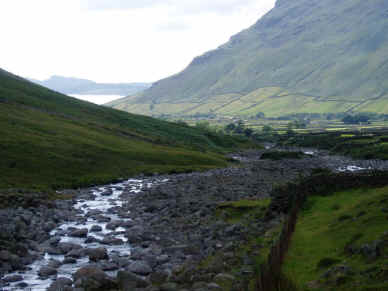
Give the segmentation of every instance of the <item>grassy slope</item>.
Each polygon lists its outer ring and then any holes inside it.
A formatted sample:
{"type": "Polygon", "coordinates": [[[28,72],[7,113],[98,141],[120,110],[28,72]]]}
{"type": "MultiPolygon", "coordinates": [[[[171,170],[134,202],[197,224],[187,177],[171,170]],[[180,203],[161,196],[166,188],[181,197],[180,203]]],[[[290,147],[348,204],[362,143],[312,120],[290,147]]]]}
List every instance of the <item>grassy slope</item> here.
{"type": "Polygon", "coordinates": [[[365,1],[361,0],[328,1],[312,0],[278,1],[275,8],[250,28],[232,37],[228,43],[195,59],[183,72],[158,82],[149,89],[135,97],[124,98],[109,104],[116,108],[146,114],[189,114],[214,112],[221,115],[252,115],[258,112],[264,112],[269,116],[275,116],[298,112],[312,112],[375,111],[386,114],[388,106],[388,84],[385,77],[388,72],[388,52],[386,48],[388,44],[388,3],[384,0],[365,1]],[[234,95],[231,101],[230,94],[234,95]]]}
{"type": "Polygon", "coordinates": [[[335,193],[329,196],[323,196],[309,197],[306,205],[299,217],[289,252],[284,265],[284,272],[297,283],[301,290],[388,290],[388,268],[387,264],[388,248],[387,225],[388,213],[382,210],[388,208],[388,187],[375,189],[358,189],[335,193]],[[374,259],[361,253],[350,254],[349,249],[360,250],[363,245],[367,244],[371,245],[376,241],[384,241],[385,238],[385,247],[379,257],[374,259]],[[344,265],[350,268],[348,272],[337,271],[326,277],[322,275],[331,268],[344,265]]]}
{"type": "Polygon", "coordinates": [[[245,142],[228,137],[221,137],[208,132],[182,125],[157,120],[147,117],[134,115],[85,102],[56,93],[0,70],[0,170],[1,174],[0,188],[19,187],[52,188],[78,186],[94,183],[102,183],[112,179],[142,173],[177,171],[225,166],[225,158],[217,153],[233,148],[245,142]]]}

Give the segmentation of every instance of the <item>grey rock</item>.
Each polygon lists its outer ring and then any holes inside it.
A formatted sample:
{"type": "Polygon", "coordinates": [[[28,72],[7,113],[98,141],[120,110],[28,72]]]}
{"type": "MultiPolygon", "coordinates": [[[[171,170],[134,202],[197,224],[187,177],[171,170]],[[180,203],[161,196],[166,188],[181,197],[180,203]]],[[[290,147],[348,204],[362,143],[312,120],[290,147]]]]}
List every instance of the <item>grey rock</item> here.
{"type": "Polygon", "coordinates": [[[117,283],[112,278],[107,275],[100,269],[96,267],[92,266],[81,267],[74,275],[73,273],[73,278],[75,282],[75,288],[82,288],[85,290],[108,290],[117,289],[117,283]]]}
{"type": "Polygon", "coordinates": [[[88,231],[87,227],[82,229],[78,229],[73,231],[68,235],[72,237],[82,238],[87,237],[88,231]]]}
{"type": "Polygon", "coordinates": [[[57,270],[51,267],[47,266],[43,266],[43,268],[42,266],[38,272],[38,275],[41,277],[48,277],[54,275],[58,274],[57,273],[57,270]]]}
{"type": "Polygon", "coordinates": [[[71,285],[72,287],[73,282],[71,279],[62,277],[59,277],[53,282],[47,290],[48,291],[61,291],[72,290],[71,285]]]}
{"type": "Polygon", "coordinates": [[[11,275],[4,277],[2,280],[5,282],[16,282],[24,280],[22,279],[24,278],[20,275],[11,275]]]}
{"type": "Polygon", "coordinates": [[[145,276],[151,273],[152,272],[152,268],[146,262],[142,261],[136,261],[132,263],[126,268],[131,272],[140,275],[145,275],[145,276]]]}
{"type": "Polygon", "coordinates": [[[101,232],[102,231],[102,227],[98,225],[93,225],[90,230],[90,232],[101,232]]]}
{"type": "Polygon", "coordinates": [[[150,284],[142,278],[130,272],[124,271],[119,271],[117,277],[118,287],[119,285],[120,290],[127,291],[131,291],[135,289],[136,288],[145,288],[150,284]]]}
{"type": "Polygon", "coordinates": [[[86,252],[86,253],[89,257],[89,260],[96,262],[102,260],[108,260],[109,258],[107,251],[105,248],[95,248],[91,249],[87,249],[86,252]]]}

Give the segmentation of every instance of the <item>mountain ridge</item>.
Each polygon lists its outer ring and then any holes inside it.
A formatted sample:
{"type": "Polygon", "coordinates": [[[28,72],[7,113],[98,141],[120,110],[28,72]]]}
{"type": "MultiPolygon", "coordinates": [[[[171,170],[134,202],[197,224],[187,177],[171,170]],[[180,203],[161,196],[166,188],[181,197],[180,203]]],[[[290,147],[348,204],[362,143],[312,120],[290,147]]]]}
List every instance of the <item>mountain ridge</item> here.
{"type": "Polygon", "coordinates": [[[53,75],[48,79],[42,81],[34,79],[28,79],[35,83],[61,93],[64,94],[96,95],[120,95],[124,96],[137,93],[142,91],[150,87],[152,85],[149,83],[100,83],[96,82],[86,79],[71,77],[65,77],[57,75],[53,75]]]}
{"type": "Polygon", "coordinates": [[[388,112],[388,84],[384,78],[388,73],[388,2],[381,0],[367,1],[355,0],[333,1],[282,0],[277,2],[274,8],[249,28],[231,37],[229,41],[218,48],[195,58],[187,68],[180,73],[154,83],[152,87],[135,96],[106,104],[122,110],[150,115],[169,114],[182,115],[204,113],[213,113],[221,115],[253,115],[261,111],[271,116],[302,112],[320,113],[324,112],[367,111],[388,112]]]}

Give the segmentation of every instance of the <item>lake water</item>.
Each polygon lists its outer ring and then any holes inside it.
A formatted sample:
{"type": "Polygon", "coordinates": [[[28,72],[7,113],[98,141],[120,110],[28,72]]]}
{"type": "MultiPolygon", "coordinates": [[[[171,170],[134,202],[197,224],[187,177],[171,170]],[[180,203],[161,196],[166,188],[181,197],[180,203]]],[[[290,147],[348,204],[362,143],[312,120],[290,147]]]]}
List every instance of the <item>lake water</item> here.
{"type": "Polygon", "coordinates": [[[75,98],[90,102],[100,105],[101,105],[108,102],[125,97],[126,96],[116,95],[89,95],[73,94],[68,95],[74,97],[76,97],[75,98]]]}

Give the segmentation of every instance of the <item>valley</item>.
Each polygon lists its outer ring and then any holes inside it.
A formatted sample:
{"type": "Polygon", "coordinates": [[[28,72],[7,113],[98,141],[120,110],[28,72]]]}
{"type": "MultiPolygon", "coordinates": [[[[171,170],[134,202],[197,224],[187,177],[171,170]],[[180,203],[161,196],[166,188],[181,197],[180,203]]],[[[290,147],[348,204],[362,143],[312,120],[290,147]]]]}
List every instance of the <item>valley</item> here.
{"type": "MultiPolygon", "coordinates": [[[[71,200],[56,200],[36,208],[32,206],[34,199],[25,197],[23,203],[26,210],[7,208],[0,210],[1,226],[4,231],[1,239],[16,243],[9,250],[1,252],[6,259],[0,267],[3,273],[10,267],[20,271],[2,277],[3,290],[22,290],[28,286],[34,290],[57,290],[61,288],[72,291],[72,285],[87,290],[126,290],[130,286],[146,290],[156,288],[174,290],[198,290],[199,285],[207,290],[215,287],[227,290],[254,290],[258,273],[279,233],[286,218],[285,214],[275,208],[280,206],[276,193],[279,186],[315,175],[324,169],[338,174],[366,169],[388,170],[388,162],[350,159],[342,156],[329,156],[327,152],[309,148],[295,148],[290,151],[306,153],[302,158],[286,158],[274,160],[264,158],[265,154],[285,150],[280,148],[245,151],[229,156],[236,161],[234,166],[201,173],[166,175],[150,177],[140,176],[107,185],[76,190],[65,190],[57,192],[58,197],[71,197],[71,200]],[[36,226],[33,234],[24,219],[33,213],[36,218],[31,222],[36,226]],[[18,255],[10,255],[10,250],[18,250],[18,255]],[[33,263],[25,269],[22,265],[33,263]],[[11,223],[5,217],[12,217],[11,223]],[[27,253],[20,257],[22,250],[27,253]]],[[[383,216],[379,220],[382,224],[376,226],[376,235],[383,234],[385,222],[383,216]]],[[[296,269],[291,269],[292,279],[297,278],[296,269]]],[[[330,200],[333,205],[340,201],[330,200]]],[[[368,226],[375,227],[372,220],[368,226]]],[[[377,190],[384,196],[384,190],[377,190]]],[[[359,175],[354,172],[354,180],[359,175]]],[[[290,257],[295,252],[291,248],[290,257]]],[[[378,268],[385,269],[381,263],[378,268]]]]}

